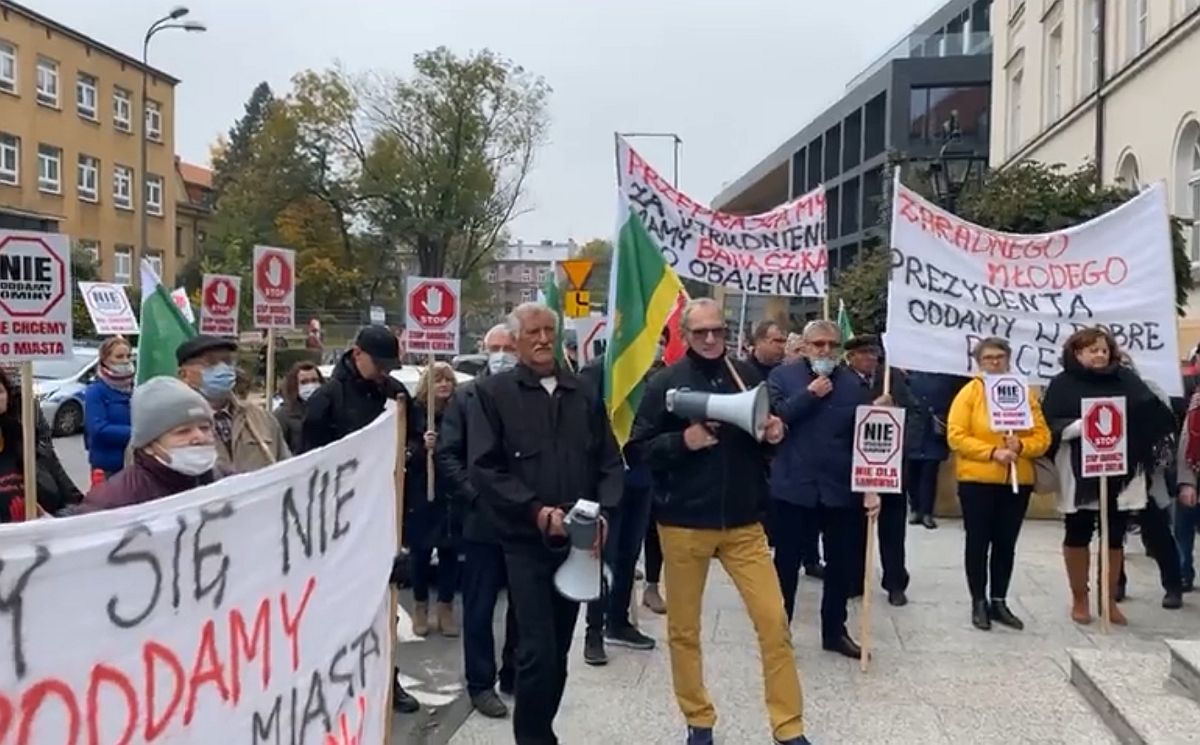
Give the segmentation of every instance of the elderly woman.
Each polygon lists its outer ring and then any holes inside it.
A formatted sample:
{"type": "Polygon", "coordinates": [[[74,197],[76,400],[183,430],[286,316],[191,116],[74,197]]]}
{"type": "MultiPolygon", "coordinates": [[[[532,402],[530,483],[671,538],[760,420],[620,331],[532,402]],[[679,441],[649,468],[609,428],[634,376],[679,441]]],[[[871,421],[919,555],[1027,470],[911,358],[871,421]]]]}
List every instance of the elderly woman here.
{"type": "Polygon", "coordinates": [[[1065,343],[1062,362],[1064,370],[1052,380],[1045,393],[1043,408],[1054,437],[1051,451],[1060,481],[1060,508],[1065,517],[1064,557],[1072,598],[1071,618],[1082,625],[1090,622],[1088,578],[1090,558],[1089,547],[1099,516],[1100,478],[1081,478],[1081,405],[1084,398],[1125,396],[1129,471],[1124,476],[1107,476],[1110,522],[1108,549],[1110,562],[1110,616],[1113,623],[1121,625],[1128,623],[1114,601],[1123,559],[1123,542],[1131,513],[1146,508],[1150,477],[1160,465],[1162,449],[1169,448],[1175,429],[1175,414],[1132,370],[1119,364],[1120,351],[1113,336],[1100,326],[1078,330],[1065,343]]]}
{"type": "MultiPolygon", "coordinates": [[[[1032,491],[1035,474],[1034,461],[1046,452],[1050,444],[1050,433],[1037,399],[1031,396],[1030,404],[1034,427],[1019,432],[998,432],[992,429],[983,378],[977,377],[962,388],[951,404],[947,421],[947,436],[950,449],[956,454],[956,470],[965,531],[964,563],[972,602],[972,625],[981,630],[989,630],[993,621],[1017,630],[1024,629],[1023,622],[1007,607],[1006,598],[1015,562],[1015,550],[1032,491]],[[1011,480],[1015,464],[1016,491],[1011,480]]],[[[1012,349],[1006,340],[994,337],[980,341],[972,353],[982,374],[1003,374],[1009,372],[1012,349]]]]}

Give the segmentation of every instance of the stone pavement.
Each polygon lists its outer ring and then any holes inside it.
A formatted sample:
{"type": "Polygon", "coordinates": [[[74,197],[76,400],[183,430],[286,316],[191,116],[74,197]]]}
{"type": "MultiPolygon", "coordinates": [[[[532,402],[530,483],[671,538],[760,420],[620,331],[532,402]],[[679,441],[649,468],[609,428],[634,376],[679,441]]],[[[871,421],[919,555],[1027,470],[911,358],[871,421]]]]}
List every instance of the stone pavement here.
{"type": "MultiPolygon", "coordinates": [[[[860,673],[857,663],[820,650],[817,622],[821,583],[803,578],[793,630],[797,662],[804,680],[809,734],[815,744],[986,744],[1093,745],[1118,742],[1068,682],[1068,648],[1165,652],[1160,639],[1200,637],[1200,595],[1188,596],[1183,611],[1163,611],[1156,569],[1134,537],[1128,571],[1130,598],[1122,605],[1131,625],[1106,636],[1094,625],[1079,628],[1068,619],[1066,581],[1060,555],[1061,523],[1046,521],[1027,522],[1021,538],[1010,606],[1028,625],[1023,633],[1001,628],[982,633],[971,626],[961,560],[962,530],[957,521],[943,521],[941,529],[909,528],[910,605],[890,608],[879,590],[872,599],[875,654],[869,673],[860,673]]],[[[565,745],[612,743],[647,745],[682,743],[683,722],[672,695],[663,619],[642,611],[642,628],[663,642],[657,651],[646,653],[610,648],[610,665],[592,669],[583,664],[581,638],[573,649],[571,677],[556,728],[565,745]]],[[[772,742],[763,701],[756,638],[738,595],[722,569],[714,565],[707,590],[704,621],[706,679],[718,709],[718,742],[729,745],[772,742]]],[[[510,721],[492,721],[473,714],[451,740],[452,745],[493,745],[512,741],[510,721]]],[[[851,630],[858,637],[858,605],[851,608],[851,630]]]]}

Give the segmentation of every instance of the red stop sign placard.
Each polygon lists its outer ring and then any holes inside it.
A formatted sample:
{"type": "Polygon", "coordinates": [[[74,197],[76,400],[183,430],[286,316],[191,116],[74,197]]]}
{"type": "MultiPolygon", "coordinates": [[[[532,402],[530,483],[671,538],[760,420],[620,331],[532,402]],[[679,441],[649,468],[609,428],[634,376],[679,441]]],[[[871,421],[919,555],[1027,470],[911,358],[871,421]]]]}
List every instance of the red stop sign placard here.
{"type": "Polygon", "coordinates": [[[430,280],[419,283],[409,296],[408,318],[424,329],[443,329],[455,320],[458,311],[456,295],[446,283],[436,280],[430,280]]]}
{"type": "Polygon", "coordinates": [[[280,302],[287,298],[293,289],[294,279],[290,259],[281,252],[269,249],[261,252],[254,269],[256,289],[261,297],[272,302],[280,302]]]}
{"type": "Polygon", "coordinates": [[[1123,412],[1113,404],[1101,401],[1088,410],[1082,423],[1083,435],[1097,452],[1112,451],[1119,445],[1124,435],[1125,428],[1123,412]]]}

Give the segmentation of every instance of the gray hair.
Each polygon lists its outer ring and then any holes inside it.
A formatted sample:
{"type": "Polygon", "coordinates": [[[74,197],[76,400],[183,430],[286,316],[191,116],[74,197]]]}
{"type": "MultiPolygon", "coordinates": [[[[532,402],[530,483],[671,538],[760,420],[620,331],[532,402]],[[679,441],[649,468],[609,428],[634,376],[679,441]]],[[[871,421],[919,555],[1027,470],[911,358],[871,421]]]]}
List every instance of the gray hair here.
{"type": "Polygon", "coordinates": [[[515,307],[507,317],[505,326],[510,333],[515,337],[519,335],[521,330],[521,320],[526,316],[536,314],[548,314],[554,316],[557,314],[546,304],[532,301],[522,303],[515,307]]]}
{"type": "Polygon", "coordinates": [[[802,336],[805,341],[809,340],[812,336],[819,332],[825,332],[833,334],[840,342],[841,338],[841,329],[836,323],[830,320],[820,319],[808,322],[803,329],[802,336]]]}
{"type": "Polygon", "coordinates": [[[793,333],[789,333],[785,343],[785,354],[788,354],[797,352],[801,349],[803,342],[803,338],[801,334],[793,333]]]}
{"type": "Polygon", "coordinates": [[[718,303],[711,298],[705,297],[688,300],[681,313],[680,318],[680,326],[682,330],[690,330],[690,320],[693,311],[700,308],[708,308],[715,309],[720,316],[721,309],[718,303]]]}
{"type": "Polygon", "coordinates": [[[508,323],[501,323],[493,326],[486,332],[483,338],[485,343],[488,338],[496,334],[501,333],[509,336],[513,336],[513,332],[508,323]]]}

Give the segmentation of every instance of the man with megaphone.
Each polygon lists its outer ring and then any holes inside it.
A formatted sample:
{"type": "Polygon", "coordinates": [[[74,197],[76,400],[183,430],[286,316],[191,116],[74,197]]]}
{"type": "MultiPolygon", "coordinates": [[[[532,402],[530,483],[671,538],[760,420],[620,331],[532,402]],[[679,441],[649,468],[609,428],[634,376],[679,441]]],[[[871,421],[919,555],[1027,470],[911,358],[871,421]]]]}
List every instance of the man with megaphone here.
{"type": "Polygon", "coordinates": [[[515,338],[518,362],[515,368],[479,379],[467,413],[469,478],[502,546],[508,575],[510,600],[515,606],[519,641],[513,726],[516,745],[557,745],[553,722],[564,693],[569,653],[581,601],[600,596],[602,548],[605,536],[604,512],[616,508],[621,498],[625,469],[598,391],[585,380],[555,361],[558,316],[542,303],[522,303],[507,320],[515,338]]]}
{"type": "Polygon", "coordinates": [[[656,516],[663,551],[669,644],[674,691],[687,723],[687,745],[712,745],[717,713],[703,681],[700,641],[702,596],[712,558],[719,560],[742,596],[759,636],[767,708],[775,741],[784,745],[809,745],[804,733],[802,693],[781,594],[761,520],[768,496],[766,476],[770,451],[784,436],[783,422],[769,413],[769,403],[759,375],[752,365],[727,357],[727,330],[719,305],[709,298],[691,299],[681,314],[681,330],[688,346],[687,356],[650,378],[641,401],[626,454],[648,464],[654,473],[657,490],[656,516]]]}

